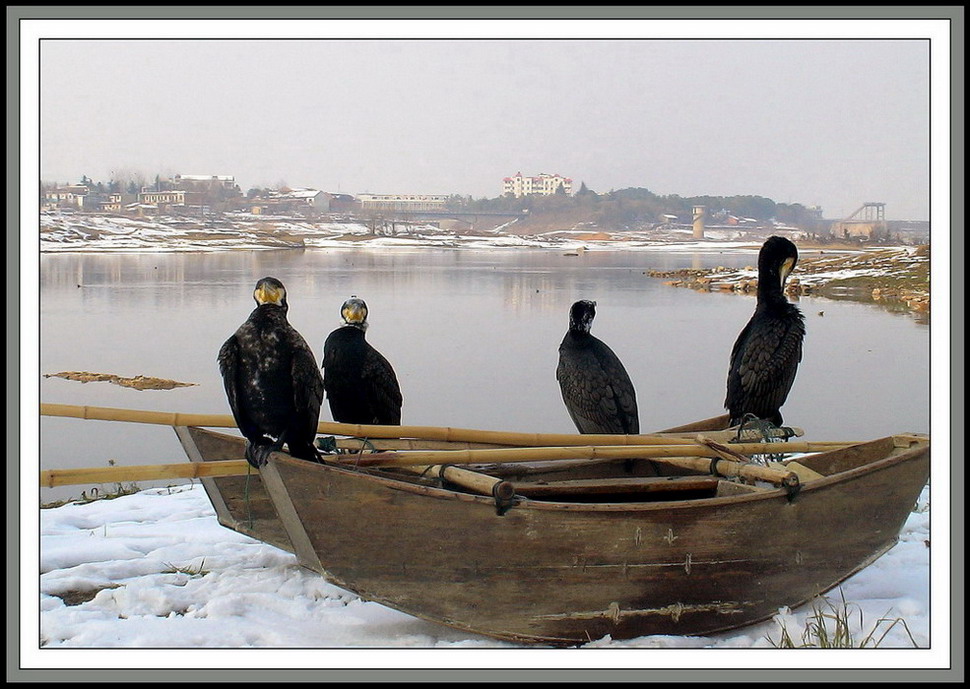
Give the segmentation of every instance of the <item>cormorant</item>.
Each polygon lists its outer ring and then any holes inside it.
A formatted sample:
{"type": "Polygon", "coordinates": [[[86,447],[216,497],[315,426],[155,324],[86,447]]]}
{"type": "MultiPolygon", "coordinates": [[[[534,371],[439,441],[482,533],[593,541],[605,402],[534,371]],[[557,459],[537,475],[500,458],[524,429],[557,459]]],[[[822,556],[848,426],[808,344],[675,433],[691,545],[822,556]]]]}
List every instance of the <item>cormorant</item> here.
{"type": "Polygon", "coordinates": [[[613,351],[603,342],[589,333],[595,314],[595,301],[582,300],[574,303],[570,309],[569,328],[560,345],[557,378],[567,410],[580,433],[639,434],[639,422],[635,390],[627,371],[613,351]]]}
{"type": "Polygon", "coordinates": [[[736,340],[731,353],[725,408],[729,411],[732,426],[741,423],[747,413],[780,427],[783,420],[779,409],[785,402],[793,383],[802,354],[802,345],[805,332],[804,317],[797,307],[788,302],[784,294],[784,283],[798,261],[797,247],[785,237],[771,236],[761,247],[758,263],[757,304],[755,312],[736,340]]]}
{"type": "Polygon", "coordinates": [[[311,348],[287,320],[288,307],[285,288],[277,278],[265,277],[257,282],[254,293],[257,305],[248,318],[222,346],[218,355],[218,361],[230,407],[238,427],[247,440],[246,459],[256,468],[266,463],[269,452],[281,449],[285,442],[291,456],[311,460],[319,459],[314,445],[324,391],[322,378],[311,348]]]}
{"type": "Polygon", "coordinates": [[[323,383],[333,418],[336,422],[356,424],[400,425],[403,398],[395,372],[388,360],[365,340],[368,310],[366,302],[353,295],[341,306],[341,316],[344,324],[331,332],[324,343],[323,358],[323,383]]]}

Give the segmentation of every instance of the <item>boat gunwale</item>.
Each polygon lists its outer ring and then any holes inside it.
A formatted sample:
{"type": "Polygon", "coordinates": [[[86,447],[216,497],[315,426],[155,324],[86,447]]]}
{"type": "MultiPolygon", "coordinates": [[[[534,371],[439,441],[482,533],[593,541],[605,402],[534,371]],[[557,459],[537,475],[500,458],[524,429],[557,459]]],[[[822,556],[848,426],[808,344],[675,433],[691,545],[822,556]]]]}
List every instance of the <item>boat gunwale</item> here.
{"type": "MultiPolygon", "coordinates": [[[[741,494],[687,499],[616,502],[589,502],[537,499],[515,494],[512,510],[532,509],[539,510],[593,512],[644,512],[695,509],[706,506],[719,507],[761,500],[790,499],[791,493],[785,488],[770,488],[741,494]]],[[[312,471],[333,471],[346,476],[351,476],[389,488],[440,499],[455,499],[495,506],[495,498],[443,487],[417,483],[396,477],[358,470],[353,467],[326,462],[318,464],[295,458],[285,453],[277,452],[272,454],[276,460],[312,471]]],[[[863,465],[800,483],[797,494],[810,493],[909,461],[928,450],[928,443],[921,443],[897,453],[887,455],[863,465]]],[[[898,434],[859,443],[848,447],[855,447],[905,435],[898,434]]]]}

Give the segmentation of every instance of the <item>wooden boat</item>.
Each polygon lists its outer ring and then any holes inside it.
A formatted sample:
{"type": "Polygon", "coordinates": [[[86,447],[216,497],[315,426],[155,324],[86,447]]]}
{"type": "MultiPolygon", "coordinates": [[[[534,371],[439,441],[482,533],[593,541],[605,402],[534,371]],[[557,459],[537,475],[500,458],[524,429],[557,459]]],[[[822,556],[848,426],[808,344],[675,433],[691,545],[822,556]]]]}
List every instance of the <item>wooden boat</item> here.
{"type": "MultiPolygon", "coordinates": [[[[462,630],[520,643],[575,645],[602,638],[625,639],[648,635],[705,635],[770,619],[781,606],[796,607],[827,591],[875,560],[893,546],[929,475],[929,438],[921,435],[898,435],[794,457],[758,470],[794,478],[765,483],[751,464],[719,460],[720,450],[684,470],[666,457],[643,456],[644,448],[620,448],[593,459],[538,461],[523,447],[500,449],[495,444],[408,440],[369,441],[364,453],[359,439],[339,440],[350,452],[317,464],[274,452],[265,467],[246,476],[202,479],[222,524],[295,553],[301,564],[365,599],[462,630]],[[502,456],[502,462],[479,461],[462,470],[444,460],[432,469],[382,465],[387,457],[427,449],[450,458],[460,446],[468,457],[502,456]],[[519,452],[524,461],[505,462],[519,452]]],[[[243,457],[243,439],[190,426],[177,429],[190,460],[201,462],[243,457]]],[[[721,418],[666,432],[682,438],[726,421],[721,418]]]]}
{"type": "MultiPolygon", "coordinates": [[[[241,475],[218,477],[204,477],[199,479],[215,509],[218,520],[223,526],[290,552],[294,549],[258,472],[254,471],[241,475]]],[[[241,438],[219,433],[213,433],[194,427],[174,426],[178,438],[190,460],[194,462],[207,462],[243,459],[245,446],[241,438]]],[[[375,438],[366,440],[367,450],[447,450],[495,448],[503,445],[495,442],[473,442],[375,438]]],[[[686,437],[703,432],[709,436],[719,433],[722,440],[728,433],[729,418],[726,414],[663,430],[657,433],[686,437]]],[[[337,446],[343,450],[361,449],[366,443],[358,438],[333,439],[337,446]]]]}

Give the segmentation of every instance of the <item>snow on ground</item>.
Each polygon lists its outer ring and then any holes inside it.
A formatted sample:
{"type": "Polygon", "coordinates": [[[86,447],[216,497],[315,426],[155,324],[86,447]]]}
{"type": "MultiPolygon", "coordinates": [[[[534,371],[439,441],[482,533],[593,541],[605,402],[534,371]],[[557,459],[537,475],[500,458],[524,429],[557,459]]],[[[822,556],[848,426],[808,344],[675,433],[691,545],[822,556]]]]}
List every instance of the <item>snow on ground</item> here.
{"type": "MultiPolygon", "coordinates": [[[[366,601],[299,566],[294,555],[220,526],[203,488],[198,484],[144,490],[133,495],[41,510],[39,528],[39,641],[41,648],[421,648],[512,649],[520,646],[454,630],[366,601]]],[[[871,633],[881,649],[930,647],[929,490],[927,486],[901,532],[900,542],[880,559],[830,592],[816,604],[829,613],[829,602],[841,610],[844,596],[857,643],[871,633]]],[[[590,643],[584,648],[773,649],[783,624],[797,643],[813,611],[810,604],[794,611],[781,610],[773,621],[707,637],[652,636],[618,642],[605,637],[590,643]]]]}
{"type": "Polygon", "coordinates": [[[692,230],[640,231],[597,234],[596,240],[588,240],[589,230],[565,230],[532,235],[521,235],[503,232],[511,223],[486,232],[463,234],[428,224],[423,225],[396,223],[392,234],[373,235],[370,229],[360,222],[313,221],[293,218],[235,213],[206,218],[180,217],[139,218],[120,215],[103,215],[55,211],[40,213],[40,252],[173,251],[198,251],[240,249],[252,250],[301,247],[314,248],[349,248],[355,246],[424,246],[478,248],[528,247],[600,250],[621,249],[627,250],[702,251],[749,251],[758,247],[763,240],[741,231],[709,230],[704,240],[693,240],[692,230]]]}

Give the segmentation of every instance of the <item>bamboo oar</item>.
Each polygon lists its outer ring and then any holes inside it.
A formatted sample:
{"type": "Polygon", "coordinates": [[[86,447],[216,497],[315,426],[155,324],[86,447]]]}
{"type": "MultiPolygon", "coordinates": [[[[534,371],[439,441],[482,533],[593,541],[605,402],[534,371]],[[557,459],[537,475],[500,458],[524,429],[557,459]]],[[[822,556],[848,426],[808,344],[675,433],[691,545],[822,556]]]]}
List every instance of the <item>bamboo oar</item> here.
{"type": "Polygon", "coordinates": [[[252,469],[246,460],[224,460],[207,462],[185,462],[170,464],[102,467],[46,470],[40,472],[40,484],[44,487],[51,487],[89,483],[113,483],[129,481],[233,476],[246,474],[252,469]]]}
{"type": "MultiPolygon", "coordinates": [[[[691,438],[672,437],[655,434],[628,435],[592,434],[560,434],[509,432],[433,426],[396,426],[345,424],[330,422],[319,422],[318,433],[373,438],[417,438],[435,440],[475,442],[526,447],[545,446],[683,444],[688,445],[695,443],[691,438]]],[[[231,415],[178,413],[42,403],[40,407],[40,415],[87,419],[131,422],[173,426],[190,426],[228,428],[237,428],[231,415]]]]}

